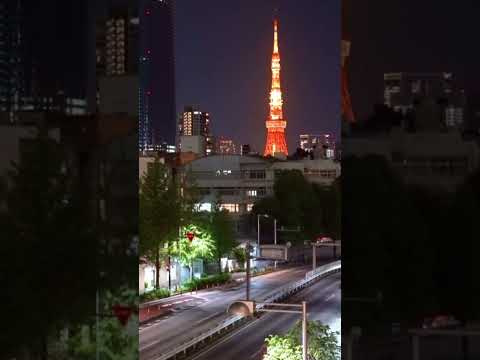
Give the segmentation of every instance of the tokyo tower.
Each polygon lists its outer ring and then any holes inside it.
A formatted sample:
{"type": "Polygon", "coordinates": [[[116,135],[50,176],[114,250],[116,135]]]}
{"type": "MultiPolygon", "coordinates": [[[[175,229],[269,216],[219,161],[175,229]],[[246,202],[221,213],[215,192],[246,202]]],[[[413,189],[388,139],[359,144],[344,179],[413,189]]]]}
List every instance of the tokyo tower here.
{"type": "Polygon", "coordinates": [[[287,155],[288,153],[285,135],[285,130],[287,123],[283,118],[282,105],[283,103],[280,82],[280,56],[278,46],[278,22],[276,18],[274,21],[274,39],[271,70],[272,70],[272,79],[270,95],[270,110],[269,117],[266,122],[267,135],[264,153],[264,156],[275,156],[275,154],[280,153],[287,155]]]}

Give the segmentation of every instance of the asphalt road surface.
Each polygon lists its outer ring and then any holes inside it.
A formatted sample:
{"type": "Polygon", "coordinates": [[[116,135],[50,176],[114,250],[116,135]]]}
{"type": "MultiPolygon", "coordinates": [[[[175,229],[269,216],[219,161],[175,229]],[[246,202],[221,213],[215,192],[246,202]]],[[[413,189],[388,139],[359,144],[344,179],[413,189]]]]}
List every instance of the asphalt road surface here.
{"type": "MultiPolygon", "coordinates": [[[[213,359],[224,360],[260,360],[262,347],[264,343],[264,339],[271,334],[284,334],[300,319],[300,315],[283,313],[268,313],[252,322],[228,335],[212,347],[203,351],[198,354],[191,357],[191,360],[209,360],[213,359]]],[[[332,330],[340,332],[341,314],[341,291],[340,287],[341,273],[336,273],[320,280],[316,283],[297,294],[288,301],[293,302],[307,301],[307,305],[308,319],[320,321],[331,326],[332,330]]]]}
{"type": "MultiPolygon", "coordinates": [[[[170,315],[140,327],[139,331],[140,339],[140,360],[149,360],[185,342],[222,322],[228,316],[226,310],[229,304],[234,301],[245,298],[245,285],[243,284],[230,289],[201,291],[195,294],[189,295],[190,300],[178,304],[170,315]]],[[[310,270],[310,266],[304,266],[283,270],[253,278],[251,284],[251,299],[261,301],[276,290],[304,277],[306,272],[310,270]]],[[[219,357],[219,359],[231,359],[228,357],[219,357]]]]}

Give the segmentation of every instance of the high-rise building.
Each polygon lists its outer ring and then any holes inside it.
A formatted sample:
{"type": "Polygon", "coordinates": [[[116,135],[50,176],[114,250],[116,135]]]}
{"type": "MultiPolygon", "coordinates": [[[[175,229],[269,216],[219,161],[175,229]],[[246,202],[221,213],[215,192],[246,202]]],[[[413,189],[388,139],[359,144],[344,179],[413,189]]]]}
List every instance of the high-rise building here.
{"type": "Polygon", "coordinates": [[[173,0],[142,0],[140,18],[141,35],[140,42],[140,75],[139,98],[139,144],[140,150],[162,144],[174,144],[176,135],[176,123],[174,69],[174,45],[173,41],[174,33],[173,19],[174,5],[173,0]]]}
{"type": "MultiPolygon", "coordinates": [[[[131,6],[129,7],[115,8],[109,9],[106,18],[97,21],[96,30],[96,73],[97,111],[100,111],[101,105],[101,91],[100,86],[105,77],[109,78],[113,77],[138,75],[139,51],[139,27],[138,8],[131,6]]],[[[118,87],[126,82],[123,80],[118,80],[118,87]]],[[[115,79],[110,82],[116,83],[115,79]]],[[[125,92],[124,88],[119,90],[125,92]]]]}
{"type": "Polygon", "coordinates": [[[206,138],[206,156],[215,154],[215,147],[216,141],[215,136],[214,136],[211,134],[209,134],[206,138]]]}
{"type": "MultiPolygon", "coordinates": [[[[104,64],[100,63],[99,65],[105,68],[105,75],[110,76],[137,73],[138,69],[139,41],[138,42],[139,31],[138,27],[139,23],[138,17],[128,11],[121,11],[117,10],[112,12],[106,21],[104,34],[100,31],[98,35],[101,36],[105,35],[105,39],[104,44],[105,48],[104,53],[104,58],[98,60],[103,60],[104,64]]],[[[97,44],[103,45],[101,41],[97,39],[97,44]]],[[[97,54],[101,54],[101,50],[97,49],[97,54]]]]}
{"type": "Polygon", "coordinates": [[[201,111],[198,106],[186,106],[180,116],[179,121],[179,135],[189,136],[194,135],[208,136],[210,133],[210,120],[209,113],[201,111]]]}
{"type": "MultiPolygon", "coordinates": [[[[214,151],[214,141],[210,127],[210,116],[208,112],[201,111],[198,106],[185,106],[183,111],[179,116],[178,123],[177,146],[178,150],[183,152],[186,148],[182,142],[186,142],[190,144],[193,140],[188,137],[196,137],[195,143],[200,142],[203,144],[193,147],[202,153],[202,155],[211,155],[214,151]]],[[[191,149],[192,145],[187,147],[191,149]]]]}
{"type": "Polygon", "coordinates": [[[444,106],[442,122],[446,127],[459,127],[463,125],[466,102],[464,91],[456,86],[452,73],[386,73],[384,76],[384,104],[401,113],[405,114],[410,110],[414,109],[416,103],[420,103],[425,100],[444,106]]]}
{"type": "Polygon", "coordinates": [[[21,24],[21,9],[19,0],[8,0],[0,2],[0,112],[7,114],[7,118],[11,123],[14,119],[14,112],[18,110],[19,101],[24,92],[24,83],[21,50],[22,43],[21,24]]]}
{"type": "Polygon", "coordinates": [[[288,153],[285,135],[285,131],[287,123],[283,117],[282,107],[283,103],[280,80],[280,55],[278,45],[278,20],[274,19],[274,39],[271,68],[272,74],[272,79],[270,95],[270,112],[269,117],[266,122],[267,136],[265,145],[264,156],[274,156],[277,154],[283,154],[285,157],[288,153]]]}
{"type": "Polygon", "coordinates": [[[230,154],[236,154],[236,147],[234,141],[231,139],[227,139],[223,137],[221,137],[217,140],[216,147],[216,153],[225,155],[230,154]]]}
{"type": "Polygon", "coordinates": [[[334,136],[331,134],[322,134],[318,135],[304,134],[299,136],[299,142],[301,150],[310,151],[318,150],[323,152],[323,157],[330,159],[335,158],[336,144],[334,136]]]}
{"type": "Polygon", "coordinates": [[[95,47],[96,69],[96,78],[97,80],[101,77],[106,75],[106,23],[104,19],[100,19],[96,21],[95,32],[95,47]]]}
{"type": "Polygon", "coordinates": [[[41,2],[13,0],[5,0],[0,3],[0,111],[7,114],[10,122],[16,121],[20,111],[62,112],[67,115],[86,114],[89,110],[88,99],[90,82],[95,78],[90,72],[88,61],[89,51],[93,50],[93,43],[90,48],[88,32],[90,16],[88,2],[77,0],[67,2],[47,0],[41,2]],[[58,29],[62,29],[62,36],[59,36],[58,29]]]}

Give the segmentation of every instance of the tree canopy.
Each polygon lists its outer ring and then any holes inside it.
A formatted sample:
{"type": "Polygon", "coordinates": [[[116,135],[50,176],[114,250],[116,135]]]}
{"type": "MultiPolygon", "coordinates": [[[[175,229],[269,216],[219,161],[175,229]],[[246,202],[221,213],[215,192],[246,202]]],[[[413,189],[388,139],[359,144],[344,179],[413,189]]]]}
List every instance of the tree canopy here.
{"type": "Polygon", "coordinates": [[[300,171],[294,170],[285,170],[276,176],[273,196],[263,198],[254,205],[252,213],[254,217],[258,214],[267,214],[277,219],[278,224],[287,228],[295,228],[300,227],[300,233],[297,233],[287,240],[294,241],[312,240],[320,235],[326,235],[337,239],[341,236],[340,225],[341,210],[340,191],[340,184],[338,180],[331,186],[327,187],[322,186],[308,182],[300,171]]]}
{"type": "MultiPolygon", "coordinates": [[[[335,360],[339,359],[340,353],[340,347],[337,338],[338,333],[332,331],[328,325],[324,325],[317,321],[307,321],[308,355],[311,360],[335,360]]],[[[301,341],[302,325],[302,321],[298,321],[292,329],[285,335],[271,335],[266,339],[267,347],[267,351],[262,360],[302,360],[302,346],[301,341]]]]}
{"type": "Polygon", "coordinates": [[[2,198],[4,203],[0,215],[0,222],[2,229],[2,250],[0,254],[0,274],[6,274],[2,279],[2,286],[7,290],[4,295],[3,320],[9,324],[9,337],[3,337],[7,342],[2,344],[2,351],[14,350],[27,345],[32,349],[45,357],[45,345],[48,340],[48,336],[64,326],[81,322],[91,315],[94,304],[97,275],[96,255],[98,248],[95,228],[89,218],[89,205],[82,196],[81,185],[66,166],[67,162],[59,144],[45,136],[40,136],[32,140],[30,149],[22,154],[20,161],[14,164],[4,184],[2,198]]]}

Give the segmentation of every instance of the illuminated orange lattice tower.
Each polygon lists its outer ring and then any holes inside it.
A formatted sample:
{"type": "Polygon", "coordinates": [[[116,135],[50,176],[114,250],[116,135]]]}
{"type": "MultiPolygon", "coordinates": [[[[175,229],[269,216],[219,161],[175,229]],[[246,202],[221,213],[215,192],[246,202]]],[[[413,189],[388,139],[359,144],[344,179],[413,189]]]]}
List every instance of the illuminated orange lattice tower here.
{"type": "Polygon", "coordinates": [[[274,44],[273,49],[271,71],[272,69],[272,81],[270,95],[270,111],[268,120],[266,122],[267,133],[264,156],[272,155],[273,156],[278,153],[288,154],[288,151],[285,136],[286,122],[283,117],[282,106],[283,102],[280,81],[280,56],[278,46],[278,22],[275,18],[274,23],[274,44]]]}

